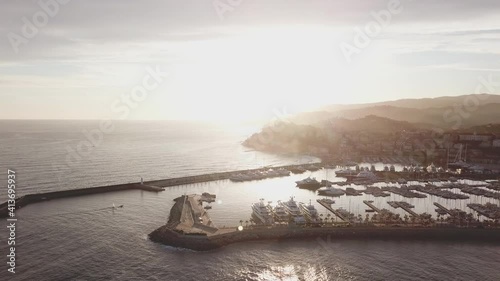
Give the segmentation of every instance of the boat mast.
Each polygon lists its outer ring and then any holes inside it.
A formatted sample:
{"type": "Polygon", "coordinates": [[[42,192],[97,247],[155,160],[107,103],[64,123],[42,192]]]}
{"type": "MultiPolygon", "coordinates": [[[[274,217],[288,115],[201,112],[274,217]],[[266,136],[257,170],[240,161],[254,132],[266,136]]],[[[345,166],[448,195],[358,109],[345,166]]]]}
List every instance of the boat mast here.
{"type": "Polygon", "coordinates": [[[465,153],[464,162],[467,162],[467,142],[465,148],[465,153]]]}

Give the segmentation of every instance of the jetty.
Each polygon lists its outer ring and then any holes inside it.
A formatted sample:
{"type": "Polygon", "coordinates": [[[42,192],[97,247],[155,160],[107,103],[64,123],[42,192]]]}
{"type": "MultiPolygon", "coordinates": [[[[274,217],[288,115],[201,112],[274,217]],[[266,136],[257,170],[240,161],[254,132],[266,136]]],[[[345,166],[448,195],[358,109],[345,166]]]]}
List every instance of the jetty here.
{"type": "MultiPolygon", "coordinates": [[[[159,192],[165,190],[165,187],[169,187],[183,185],[199,183],[222,180],[226,180],[235,175],[245,172],[261,172],[269,169],[272,167],[263,167],[261,168],[206,174],[165,179],[149,181],[144,181],[129,183],[95,187],[40,193],[28,194],[15,198],[15,204],[16,208],[21,208],[29,204],[55,199],[95,194],[118,191],[131,190],[140,190],[152,192],[159,192]]],[[[9,206],[8,201],[0,204],[0,218],[8,217],[8,208],[9,206]]],[[[294,167],[303,166],[303,165],[289,165],[274,167],[271,168],[276,169],[282,168],[285,169],[290,169],[294,167]]],[[[305,166],[308,167],[320,163],[312,163],[305,166]]]]}
{"type": "MultiPolygon", "coordinates": [[[[341,225],[303,226],[292,224],[285,225],[281,224],[270,226],[244,226],[219,228],[213,225],[207,213],[203,210],[201,196],[195,194],[191,195],[184,195],[175,199],[175,203],[171,210],[167,224],[159,227],[148,235],[152,241],[175,247],[185,248],[200,251],[210,250],[226,246],[233,243],[252,241],[264,241],[294,239],[316,240],[324,237],[332,238],[337,240],[346,239],[357,239],[365,240],[379,239],[384,240],[391,239],[447,241],[472,241],[476,243],[489,243],[500,244],[500,228],[443,227],[406,227],[385,225],[381,227],[370,225],[345,224],[341,225]]],[[[344,217],[330,207],[328,203],[318,200],[319,203],[339,217],[344,217]]]]}
{"type": "MultiPolygon", "coordinates": [[[[21,208],[29,204],[50,200],[55,199],[79,196],[94,194],[104,193],[108,192],[130,190],[141,190],[151,192],[159,192],[164,190],[164,188],[148,184],[132,183],[127,184],[123,184],[106,186],[87,188],[58,191],[23,195],[15,199],[15,208],[21,208]]],[[[7,217],[8,213],[9,201],[0,204],[0,217],[7,217]]]]}
{"type": "Polygon", "coordinates": [[[321,205],[331,212],[340,219],[344,222],[348,222],[347,218],[346,218],[339,212],[331,207],[331,205],[325,202],[321,199],[317,199],[316,201],[321,205]]]}

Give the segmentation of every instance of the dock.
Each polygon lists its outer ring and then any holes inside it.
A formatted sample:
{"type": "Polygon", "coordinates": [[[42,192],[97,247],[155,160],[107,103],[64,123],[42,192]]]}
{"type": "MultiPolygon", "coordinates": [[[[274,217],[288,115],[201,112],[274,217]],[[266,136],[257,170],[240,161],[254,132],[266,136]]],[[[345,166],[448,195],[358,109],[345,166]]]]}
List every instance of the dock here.
{"type": "Polygon", "coordinates": [[[348,221],[344,216],[334,209],[328,204],[324,202],[320,199],[315,200],[321,205],[331,212],[340,219],[344,222],[348,222],[348,221]]]}
{"type": "Polygon", "coordinates": [[[453,216],[453,213],[448,209],[442,205],[436,202],[432,203],[437,207],[439,207],[437,208],[443,212],[441,213],[446,213],[450,215],[451,216],[453,216]]]}
{"type": "Polygon", "coordinates": [[[394,206],[391,204],[390,205],[395,208],[401,208],[412,216],[416,217],[419,215],[412,210],[405,204],[401,204],[401,202],[396,201],[392,201],[390,202],[387,203],[391,203],[391,202],[395,205],[394,206]]]}
{"type": "Polygon", "coordinates": [[[365,204],[373,210],[378,213],[380,213],[380,209],[373,205],[372,202],[374,201],[371,201],[363,200],[364,205],[365,204]]]}

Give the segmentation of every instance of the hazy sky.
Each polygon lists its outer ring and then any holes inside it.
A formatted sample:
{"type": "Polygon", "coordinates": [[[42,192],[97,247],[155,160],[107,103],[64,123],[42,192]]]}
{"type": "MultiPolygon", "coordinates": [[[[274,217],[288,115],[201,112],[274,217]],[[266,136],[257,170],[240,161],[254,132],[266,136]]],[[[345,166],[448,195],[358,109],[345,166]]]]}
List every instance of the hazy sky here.
{"type": "Polygon", "coordinates": [[[97,119],[103,118],[237,120],[261,117],[268,118],[285,111],[291,113],[333,103],[361,103],[403,98],[469,94],[474,92],[480,76],[500,73],[500,0],[448,0],[401,0],[397,9],[389,10],[387,0],[321,0],[185,0],[131,1],[73,0],[66,4],[53,5],[55,0],[0,0],[0,118],[97,119]],[[145,100],[126,103],[123,99],[139,89],[146,79],[150,85],[157,81],[148,78],[147,67],[170,73],[158,86],[146,91],[145,100]],[[373,13],[391,16],[379,31],[373,13]],[[371,34],[366,41],[356,39],[370,22],[371,34]],[[39,3],[52,3],[46,13],[39,3]],[[23,18],[36,26],[37,32],[28,27],[23,18]],[[355,51],[346,59],[345,50],[355,51]]]}

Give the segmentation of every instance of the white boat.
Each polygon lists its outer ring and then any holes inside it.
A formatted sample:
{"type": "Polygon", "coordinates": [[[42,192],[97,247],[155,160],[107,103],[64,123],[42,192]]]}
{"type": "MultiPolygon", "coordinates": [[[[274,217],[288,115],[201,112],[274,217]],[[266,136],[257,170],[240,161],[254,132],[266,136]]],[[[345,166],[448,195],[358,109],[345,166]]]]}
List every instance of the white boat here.
{"type": "Polygon", "coordinates": [[[304,217],[301,213],[296,201],[294,201],[293,197],[290,197],[290,200],[286,202],[282,202],[279,204],[284,207],[286,211],[290,216],[296,224],[304,224],[306,221],[304,217]]]}
{"type": "Polygon", "coordinates": [[[273,208],[270,206],[268,206],[269,210],[271,211],[274,216],[275,221],[286,222],[289,220],[289,215],[284,207],[280,204],[281,202],[282,201],[278,201],[278,205],[273,208]]]}
{"type": "Polygon", "coordinates": [[[338,177],[353,176],[357,174],[358,173],[354,170],[349,168],[345,169],[342,169],[338,171],[335,171],[335,175],[338,177]]]}
{"type": "Polygon", "coordinates": [[[322,202],[330,205],[335,203],[335,201],[331,199],[327,198],[320,199],[321,203],[322,202]]]}
{"type": "Polygon", "coordinates": [[[315,207],[310,202],[309,205],[303,204],[305,203],[300,203],[299,206],[302,212],[308,221],[312,223],[318,222],[318,213],[315,207]]]}
{"type": "Polygon", "coordinates": [[[320,182],[315,179],[317,178],[315,178],[308,177],[300,181],[296,181],[296,185],[301,188],[313,188],[311,189],[319,188],[320,186],[320,182]]]}
{"type": "Polygon", "coordinates": [[[345,191],[339,188],[331,187],[323,187],[317,190],[320,195],[333,196],[341,196],[345,194],[345,191]]]}
{"type": "Polygon", "coordinates": [[[377,180],[377,176],[372,172],[368,171],[360,171],[353,179],[353,181],[358,182],[372,182],[377,180]]]}
{"type": "Polygon", "coordinates": [[[263,224],[273,224],[274,222],[273,218],[268,208],[264,203],[264,199],[260,199],[260,202],[252,204],[253,215],[259,219],[263,224]]]}

